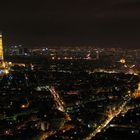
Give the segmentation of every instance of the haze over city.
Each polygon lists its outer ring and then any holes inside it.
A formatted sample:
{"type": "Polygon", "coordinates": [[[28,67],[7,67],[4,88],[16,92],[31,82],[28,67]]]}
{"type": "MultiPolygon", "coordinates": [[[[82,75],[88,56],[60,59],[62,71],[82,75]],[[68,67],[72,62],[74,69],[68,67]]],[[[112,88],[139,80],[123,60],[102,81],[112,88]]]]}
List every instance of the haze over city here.
{"type": "Polygon", "coordinates": [[[62,0],[52,0],[36,1],[30,0],[26,1],[6,0],[0,3],[0,97],[0,140],[127,140],[140,140],[140,47],[139,35],[140,11],[140,2],[137,0],[62,0]]]}

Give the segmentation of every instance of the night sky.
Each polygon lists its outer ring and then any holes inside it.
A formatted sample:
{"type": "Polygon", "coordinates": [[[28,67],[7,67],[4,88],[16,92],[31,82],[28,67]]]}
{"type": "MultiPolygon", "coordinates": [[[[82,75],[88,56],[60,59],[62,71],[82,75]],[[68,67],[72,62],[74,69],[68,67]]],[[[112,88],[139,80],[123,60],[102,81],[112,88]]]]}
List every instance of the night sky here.
{"type": "Polygon", "coordinates": [[[56,45],[60,46],[63,45],[94,45],[98,47],[123,47],[127,48],[136,47],[140,47],[140,0],[43,0],[45,1],[37,0],[0,0],[0,29],[3,33],[5,45],[20,44],[33,47],[39,46],[56,45]]]}

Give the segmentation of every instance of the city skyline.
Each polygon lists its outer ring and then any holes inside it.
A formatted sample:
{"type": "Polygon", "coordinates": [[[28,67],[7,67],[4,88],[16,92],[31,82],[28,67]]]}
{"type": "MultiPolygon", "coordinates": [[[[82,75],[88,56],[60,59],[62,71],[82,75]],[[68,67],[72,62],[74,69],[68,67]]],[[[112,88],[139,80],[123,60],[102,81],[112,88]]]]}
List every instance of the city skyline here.
{"type": "Polygon", "coordinates": [[[140,0],[46,0],[36,1],[30,0],[26,1],[12,0],[5,0],[0,2],[0,97],[0,140],[30,140],[34,139],[39,140],[114,140],[127,140],[132,139],[139,140],[140,136],[140,47],[139,34],[140,30],[139,26],[140,20],[140,0]]]}
{"type": "Polygon", "coordinates": [[[140,2],[137,0],[105,0],[107,1],[99,0],[94,0],[69,1],[60,0],[59,2],[55,0],[49,1],[48,0],[44,1],[36,2],[32,0],[30,2],[22,1],[13,0],[15,1],[5,1],[1,2],[0,9],[1,22],[0,23],[0,29],[3,33],[4,41],[4,45],[15,44],[22,44],[30,47],[48,45],[56,45],[61,46],[66,45],[74,45],[72,46],[81,45],[91,45],[99,47],[114,47],[135,48],[140,46],[139,38],[139,34],[140,10],[140,2]]]}

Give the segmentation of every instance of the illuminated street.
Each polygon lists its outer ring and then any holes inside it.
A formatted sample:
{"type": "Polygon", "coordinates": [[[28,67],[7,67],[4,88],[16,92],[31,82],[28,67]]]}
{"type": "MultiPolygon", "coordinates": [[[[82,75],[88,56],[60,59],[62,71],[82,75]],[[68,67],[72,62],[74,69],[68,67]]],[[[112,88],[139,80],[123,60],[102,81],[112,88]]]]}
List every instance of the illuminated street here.
{"type": "Polygon", "coordinates": [[[130,100],[132,98],[128,97],[130,98],[126,97],[128,98],[124,99],[124,102],[122,100],[121,102],[123,102],[120,106],[120,104],[119,102],[119,106],[115,106],[117,109],[118,107],[118,109],[114,111],[115,110],[111,110],[110,109],[111,113],[107,114],[107,118],[102,122],[102,124],[95,129],[94,132],[92,132],[89,136],[85,138],[85,140],[89,140],[96,136],[96,134],[100,132],[107,127],[107,125],[111,122],[113,118],[118,116],[123,110],[125,106],[130,100]]]}

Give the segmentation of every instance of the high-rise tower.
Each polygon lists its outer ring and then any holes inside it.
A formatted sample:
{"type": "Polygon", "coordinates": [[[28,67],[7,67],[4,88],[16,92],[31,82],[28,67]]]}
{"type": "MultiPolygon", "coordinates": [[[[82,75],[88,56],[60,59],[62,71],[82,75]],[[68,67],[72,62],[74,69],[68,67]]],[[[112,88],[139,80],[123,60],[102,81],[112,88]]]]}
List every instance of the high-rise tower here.
{"type": "Polygon", "coordinates": [[[0,33],[0,61],[2,62],[4,58],[3,53],[3,48],[2,37],[2,33],[0,33]]]}

